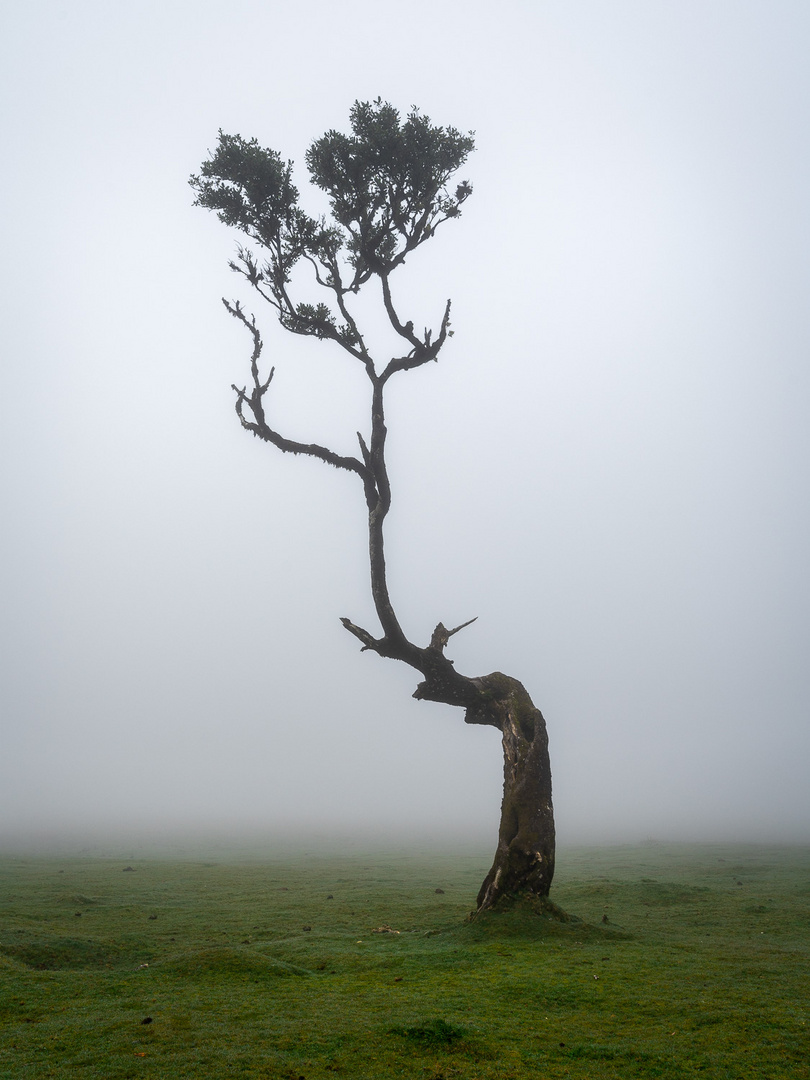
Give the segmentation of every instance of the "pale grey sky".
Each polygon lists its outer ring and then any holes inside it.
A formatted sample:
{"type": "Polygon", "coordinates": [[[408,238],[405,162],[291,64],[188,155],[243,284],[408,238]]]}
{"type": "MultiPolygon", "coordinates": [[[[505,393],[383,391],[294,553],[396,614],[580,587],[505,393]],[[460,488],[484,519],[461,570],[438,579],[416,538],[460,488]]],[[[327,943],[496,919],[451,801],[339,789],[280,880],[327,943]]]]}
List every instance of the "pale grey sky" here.
{"type": "MultiPolygon", "coordinates": [[[[0,730],[0,842],[38,832],[79,837],[108,830],[374,829],[399,835],[472,835],[495,844],[503,767],[496,731],[465,727],[460,712],[411,700],[414,673],[360,652],[337,618],[371,624],[362,494],[352,477],[271,452],[237,427],[229,384],[244,381],[249,348],[218,298],[246,295],[226,268],[237,238],[193,203],[187,180],[225,128],[294,157],[306,205],[305,147],[328,128],[345,128],[352,101],[382,96],[405,111],[416,103],[438,123],[475,130],[478,148],[464,172],[476,188],[462,215],[410,261],[397,288],[416,323],[433,320],[452,296],[455,335],[439,362],[392,385],[388,420],[395,503],[388,529],[390,585],[407,632],[424,642],[435,622],[479,621],[452,641],[457,667],[470,675],[501,669],[523,681],[548,719],[560,839],[810,838],[808,486],[810,161],[810,9],[802,2],[598,0],[390,5],[374,0],[207,3],[28,0],[0,15],[3,147],[2,369],[0,373],[3,640],[0,730]]],[[[352,452],[365,405],[363,380],[325,345],[287,341],[266,314],[267,352],[277,366],[275,408],[284,430],[352,452]]]]}

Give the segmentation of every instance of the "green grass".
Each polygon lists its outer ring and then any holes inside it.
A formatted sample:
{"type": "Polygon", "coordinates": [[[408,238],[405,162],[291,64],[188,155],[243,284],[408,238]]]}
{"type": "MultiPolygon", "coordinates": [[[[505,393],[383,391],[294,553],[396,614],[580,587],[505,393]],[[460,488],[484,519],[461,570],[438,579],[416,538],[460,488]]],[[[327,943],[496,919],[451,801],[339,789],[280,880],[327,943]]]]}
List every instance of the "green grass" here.
{"type": "Polygon", "coordinates": [[[258,862],[0,858],[0,1077],[154,1078],[240,1077],[291,1080],[331,1077],[508,1080],[522,1078],[709,1078],[713,1080],[810,1079],[807,1003],[810,986],[810,851],[804,847],[650,845],[560,852],[554,900],[583,921],[564,923],[541,917],[525,905],[471,922],[465,920],[488,864],[486,855],[288,856],[258,862]]]}

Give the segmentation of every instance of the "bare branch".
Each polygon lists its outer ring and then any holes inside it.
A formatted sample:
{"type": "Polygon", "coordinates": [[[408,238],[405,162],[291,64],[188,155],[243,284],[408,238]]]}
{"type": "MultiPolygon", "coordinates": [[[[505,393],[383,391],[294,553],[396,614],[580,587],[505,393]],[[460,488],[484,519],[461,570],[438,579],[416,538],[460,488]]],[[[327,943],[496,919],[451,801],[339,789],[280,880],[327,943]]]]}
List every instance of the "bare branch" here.
{"type": "MultiPolygon", "coordinates": [[[[336,288],[335,292],[339,308],[348,328],[355,337],[359,345],[359,351],[369,377],[373,380],[376,374],[372,357],[369,353],[362,335],[354,318],[347,308],[345,301],[345,290],[336,288]]],[[[354,355],[358,355],[356,351],[351,350],[354,355]]]]}
{"type": "Polygon", "coordinates": [[[450,630],[449,630],[440,622],[435,628],[431,637],[429,648],[437,651],[442,652],[448,643],[450,638],[461,630],[475,622],[478,618],[477,616],[450,630]]]}
{"type": "Polygon", "coordinates": [[[372,462],[371,455],[366,443],[361,433],[357,431],[357,436],[364,462],[370,469],[372,462]]]}
{"type": "Polygon", "coordinates": [[[382,640],[375,639],[368,631],[352,623],[348,618],[342,617],[340,620],[345,628],[363,643],[363,651],[372,650],[379,653],[383,643],[382,640]]]}
{"type": "Polygon", "coordinates": [[[468,620],[452,629],[448,633],[448,638],[451,637],[463,629],[475,622],[479,618],[476,616],[468,620]]]}
{"type": "Polygon", "coordinates": [[[361,477],[368,497],[370,491],[377,490],[371,469],[356,458],[343,456],[317,444],[306,444],[286,438],[272,428],[267,422],[264,410],[263,399],[271,384],[276,369],[272,368],[265,382],[261,380],[258,364],[263,344],[254,316],[248,317],[237,300],[232,304],[223,299],[223,303],[229,313],[244,325],[250,333],[254,342],[251,360],[251,372],[253,380],[253,388],[249,395],[246,388],[232,386],[237,396],[235,408],[242,426],[263,440],[271,443],[284,452],[315,457],[334,467],[354,472],[361,477]],[[244,414],[246,404],[254,418],[252,422],[244,414]]]}
{"type": "Polygon", "coordinates": [[[402,325],[394,307],[390,288],[388,272],[380,274],[385,309],[392,326],[397,333],[408,341],[417,350],[421,343],[414,333],[412,321],[402,325]]]}
{"type": "Polygon", "coordinates": [[[432,331],[428,329],[425,330],[423,342],[417,341],[416,347],[406,356],[392,359],[387,366],[380,377],[382,382],[387,381],[395,372],[419,367],[432,360],[436,361],[439,353],[449,335],[451,301],[448,299],[443,317],[438,337],[432,341],[432,331]]]}

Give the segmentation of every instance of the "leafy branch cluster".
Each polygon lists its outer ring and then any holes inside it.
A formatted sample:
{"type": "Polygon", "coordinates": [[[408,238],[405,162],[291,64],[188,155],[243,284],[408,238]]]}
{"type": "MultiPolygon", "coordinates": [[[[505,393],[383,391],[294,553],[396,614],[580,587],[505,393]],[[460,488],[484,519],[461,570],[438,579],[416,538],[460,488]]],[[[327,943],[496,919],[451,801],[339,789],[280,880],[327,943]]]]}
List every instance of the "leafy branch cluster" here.
{"type": "Polygon", "coordinates": [[[307,150],[306,161],[312,182],[329,196],[332,219],[311,217],[299,207],[299,193],[292,181],[292,162],[250,140],[220,132],[218,147],[190,182],[197,194],[196,204],[215,211],[224,223],[237,228],[262,248],[262,258],[242,246],[231,266],[274,307],[282,327],[293,333],[334,341],[372,370],[372,360],[345,299],[376,275],[383,281],[388,319],[410,347],[401,367],[436,357],[429,330],[417,339],[411,323],[401,323],[394,310],[388,285],[389,275],[444,222],[456,216],[473,189],[465,180],[451,192],[447,183],[475,147],[472,135],[435,126],[414,107],[403,124],[397,109],[379,99],[373,103],[356,102],[351,111],[351,135],[330,130],[307,150]],[[301,259],[311,264],[316,282],[331,294],[329,302],[296,302],[291,293],[292,270],[301,259]]]}

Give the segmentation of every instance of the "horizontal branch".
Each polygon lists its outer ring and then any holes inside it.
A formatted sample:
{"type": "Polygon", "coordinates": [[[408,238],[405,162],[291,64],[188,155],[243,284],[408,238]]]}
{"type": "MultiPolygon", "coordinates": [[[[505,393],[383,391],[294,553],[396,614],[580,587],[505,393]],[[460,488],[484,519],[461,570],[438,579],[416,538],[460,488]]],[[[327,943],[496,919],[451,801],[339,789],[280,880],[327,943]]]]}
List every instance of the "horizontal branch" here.
{"type": "Polygon", "coordinates": [[[403,636],[398,640],[385,636],[379,639],[346,618],[341,618],[342,625],[362,643],[362,651],[372,651],[383,657],[399,660],[408,664],[424,676],[424,680],[418,684],[412,696],[420,700],[429,700],[474,710],[481,702],[480,680],[472,679],[457,672],[451,660],[445,657],[442,650],[451,636],[475,620],[471,620],[449,631],[440,623],[434,631],[430,645],[420,649],[403,636]]]}

